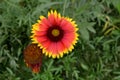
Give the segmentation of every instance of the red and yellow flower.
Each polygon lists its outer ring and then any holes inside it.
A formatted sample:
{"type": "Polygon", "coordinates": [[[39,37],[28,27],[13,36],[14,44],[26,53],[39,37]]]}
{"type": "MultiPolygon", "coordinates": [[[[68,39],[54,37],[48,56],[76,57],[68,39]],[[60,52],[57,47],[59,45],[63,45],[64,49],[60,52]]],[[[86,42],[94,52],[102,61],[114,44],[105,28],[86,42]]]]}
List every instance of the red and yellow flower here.
{"type": "Polygon", "coordinates": [[[24,60],[27,66],[31,68],[34,73],[38,73],[40,70],[40,68],[42,64],[42,50],[35,44],[31,44],[27,46],[24,51],[24,60]]]}
{"type": "Polygon", "coordinates": [[[67,53],[73,49],[74,49],[74,46],[77,42],[78,38],[77,29],[78,31],[77,24],[72,19],[67,17],[62,17],[59,12],[58,14],[56,11],[54,11],[50,10],[52,11],[48,12],[48,17],[40,16],[40,20],[32,26],[32,35],[31,37],[32,43],[38,44],[38,45],[42,50],[45,55],[51,57],[52,55],[52,58],[58,58],[63,57],[63,54],[67,53]]]}

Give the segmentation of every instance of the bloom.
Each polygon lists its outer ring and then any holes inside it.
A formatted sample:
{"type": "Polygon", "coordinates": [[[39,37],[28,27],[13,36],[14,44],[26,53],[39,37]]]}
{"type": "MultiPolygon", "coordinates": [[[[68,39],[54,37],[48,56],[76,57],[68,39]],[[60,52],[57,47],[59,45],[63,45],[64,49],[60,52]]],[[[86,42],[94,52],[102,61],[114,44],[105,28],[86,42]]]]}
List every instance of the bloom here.
{"type": "Polygon", "coordinates": [[[38,73],[40,71],[40,67],[42,63],[42,50],[35,44],[31,44],[27,46],[24,50],[24,60],[27,66],[31,68],[34,73],[38,73]]]}
{"type": "Polygon", "coordinates": [[[63,57],[64,52],[65,53],[68,53],[68,51],[73,51],[71,50],[75,48],[72,46],[76,44],[74,43],[77,43],[78,38],[77,29],[78,31],[77,24],[72,19],[67,17],[62,17],[59,12],[58,14],[56,11],[50,10],[52,11],[48,12],[48,16],[47,18],[43,16],[40,16],[40,20],[38,20],[38,22],[33,25],[32,26],[32,35],[31,37],[32,43],[37,43],[39,47],[43,50],[43,53],[47,56],[51,57],[52,55],[52,58],[58,58],[63,57]]]}

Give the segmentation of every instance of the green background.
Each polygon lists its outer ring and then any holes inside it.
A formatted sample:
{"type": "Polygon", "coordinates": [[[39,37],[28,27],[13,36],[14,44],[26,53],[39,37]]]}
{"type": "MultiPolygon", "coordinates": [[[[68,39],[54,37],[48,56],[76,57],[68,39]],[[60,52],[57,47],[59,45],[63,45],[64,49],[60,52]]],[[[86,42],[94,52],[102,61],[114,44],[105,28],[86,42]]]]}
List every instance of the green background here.
{"type": "Polygon", "coordinates": [[[120,80],[120,0],[0,0],[0,80],[120,80]],[[74,50],[68,54],[63,56],[64,57],[59,59],[55,59],[49,58],[44,56],[43,61],[41,68],[41,71],[37,74],[31,73],[31,69],[27,68],[24,62],[23,57],[23,51],[26,46],[31,42],[30,37],[32,24],[36,23],[36,22],[39,18],[40,14],[41,15],[47,16],[48,11],[52,10],[50,9],[56,10],[61,13],[62,16],[73,18],[73,20],[75,20],[78,25],[79,31],[78,29],[79,38],[78,42],[75,46],[74,50]]]}

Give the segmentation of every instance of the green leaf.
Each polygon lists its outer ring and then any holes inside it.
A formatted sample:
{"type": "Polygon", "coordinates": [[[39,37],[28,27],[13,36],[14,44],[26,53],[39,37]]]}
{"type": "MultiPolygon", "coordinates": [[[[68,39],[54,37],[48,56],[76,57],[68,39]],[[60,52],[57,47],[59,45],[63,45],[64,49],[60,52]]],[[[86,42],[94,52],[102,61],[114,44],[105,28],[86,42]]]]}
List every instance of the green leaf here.
{"type": "Polygon", "coordinates": [[[4,62],[2,61],[5,60],[5,57],[0,57],[0,63],[4,62]]]}
{"type": "Polygon", "coordinates": [[[13,71],[8,67],[6,67],[7,71],[12,75],[13,75],[13,71]]]}
{"type": "Polygon", "coordinates": [[[89,40],[89,34],[88,30],[84,27],[80,29],[80,33],[82,34],[80,34],[83,39],[87,41],[89,40]]]}
{"type": "Polygon", "coordinates": [[[9,37],[7,35],[3,35],[2,37],[1,35],[0,41],[0,45],[9,37]]]}
{"type": "Polygon", "coordinates": [[[120,15],[120,0],[111,0],[115,8],[118,10],[118,11],[120,15]]]}
{"type": "Polygon", "coordinates": [[[22,0],[8,0],[14,3],[17,3],[21,1],[22,0]]]}
{"type": "Polygon", "coordinates": [[[120,52],[120,46],[118,46],[117,49],[118,52],[120,52]]]}
{"type": "Polygon", "coordinates": [[[113,29],[112,34],[118,36],[116,35],[120,35],[120,30],[114,30],[113,29]]]}
{"type": "Polygon", "coordinates": [[[15,60],[16,59],[11,59],[10,62],[10,66],[15,69],[19,66],[18,65],[15,60]]]}
{"type": "Polygon", "coordinates": [[[81,63],[81,67],[85,70],[87,71],[88,70],[88,66],[83,63],[81,63]]]}
{"type": "Polygon", "coordinates": [[[56,5],[63,3],[61,2],[52,2],[50,3],[42,4],[36,7],[37,8],[33,11],[32,15],[40,14],[41,12],[42,11],[47,10],[45,9],[53,5],[54,5],[58,4],[56,5]]]}
{"type": "Polygon", "coordinates": [[[88,26],[87,29],[92,32],[95,33],[96,33],[95,29],[91,26],[88,26]]]}

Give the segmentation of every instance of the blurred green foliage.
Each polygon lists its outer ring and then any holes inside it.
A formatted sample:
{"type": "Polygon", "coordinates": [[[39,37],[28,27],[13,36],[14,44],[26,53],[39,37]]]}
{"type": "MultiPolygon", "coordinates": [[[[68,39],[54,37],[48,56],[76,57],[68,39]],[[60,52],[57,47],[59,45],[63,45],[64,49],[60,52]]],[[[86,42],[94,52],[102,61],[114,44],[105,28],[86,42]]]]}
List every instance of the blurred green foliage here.
{"type": "Polygon", "coordinates": [[[120,0],[0,0],[0,80],[120,80],[120,0]],[[31,42],[29,37],[31,34],[31,28],[32,24],[36,22],[41,14],[47,16],[47,12],[52,9],[55,9],[63,15],[68,16],[74,19],[78,25],[79,29],[78,33],[80,34],[78,43],[76,44],[75,48],[70,54],[66,55],[62,58],[58,59],[53,59],[45,57],[44,56],[43,62],[40,73],[38,74],[33,74],[30,69],[27,68],[24,62],[23,57],[23,51],[24,47],[31,42]]]}

